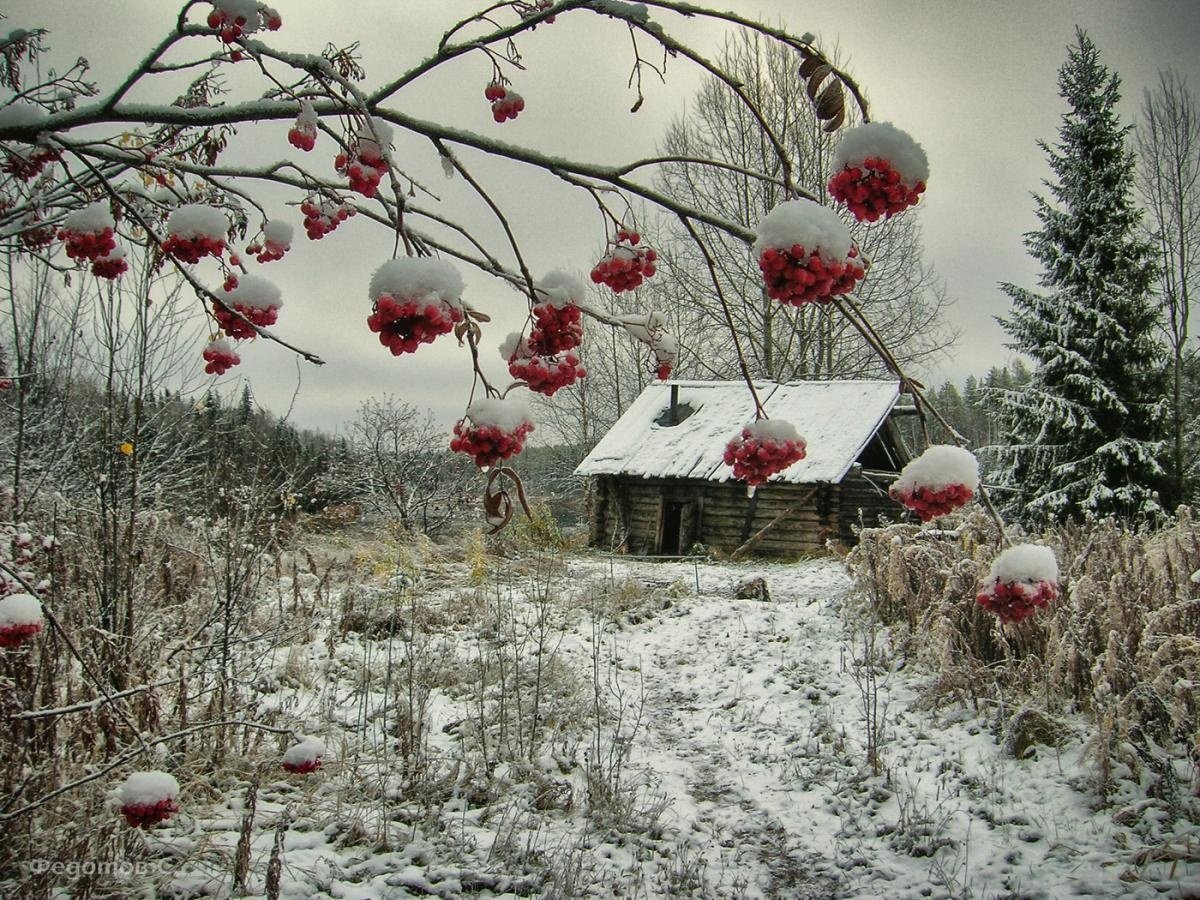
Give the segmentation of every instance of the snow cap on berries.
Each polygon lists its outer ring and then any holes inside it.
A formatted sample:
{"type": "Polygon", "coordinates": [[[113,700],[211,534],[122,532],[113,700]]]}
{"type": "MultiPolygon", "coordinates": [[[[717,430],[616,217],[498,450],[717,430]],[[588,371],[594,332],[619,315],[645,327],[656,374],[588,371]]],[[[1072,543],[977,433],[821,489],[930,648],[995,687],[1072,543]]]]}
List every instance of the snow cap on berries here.
{"type": "Polygon", "coordinates": [[[359,156],[365,160],[387,159],[393,140],[393,130],[390,124],[383,120],[373,117],[369,125],[363,124],[356,133],[359,156]]]}
{"type": "Polygon", "coordinates": [[[561,308],[573,303],[577,305],[581,303],[586,296],[586,286],[582,279],[560,270],[552,270],[535,285],[537,302],[546,303],[561,308]]]}
{"type": "Polygon", "coordinates": [[[281,292],[276,285],[258,276],[246,274],[237,276],[237,284],[225,294],[227,302],[235,306],[255,310],[279,309],[282,305],[281,292]]]}
{"type": "Polygon", "coordinates": [[[134,805],[152,805],[164,800],[174,800],[178,798],[180,787],[177,780],[170,774],[156,770],[131,773],[120,787],[118,799],[123,806],[134,805]]]}
{"type": "Polygon", "coordinates": [[[519,398],[497,398],[487,397],[476,401],[468,406],[465,415],[475,427],[495,427],[506,432],[516,432],[524,426],[532,426],[533,420],[530,408],[527,402],[519,398]]]}
{"type": "Polygon", "coordinates": [[[920,456],[906,465],[892,486],[892,490],[898,493],[910,492],[919,487],[936,490],[953,485],[963,485],[974,493],[979,487],[979,463],[974,454],[963,448],[951,445],[932,445],[920,456]]]}
{"type": "Polygon", "coordinates": [[[42,628],[44,619],[41,604],[37,597],[27,593],[14,593],[0,598],[0,646],[16,646],[38,633],[42,628]]]}
{"type": "Polygon", "coordinates": [[[260,4],[255,0],[211,0],[214,9],[217,13],[222,14],[221,23],[231,25],[237,23],[240,34],[248,34],[258,30],[260,21],[260,4]]]}
{"type": "Polygon", "coordinates": [[[385,263],[377,269],[370,280],[369,295],[373,303],[385,294],[398,298],[418,299],[424,302],[442,301],[455,308],[461,308],[461,297],[464,285],[461,275],[451,263],[434,257],[401,257],[385,263]]]}
{"type": "Polygon", "coordinates": [[[224,239],[229,227],[228,219],[222,211],[206,204],[186,204],[174,210],[167,219],[166,227],[169,234],[182,238],[193,238],[202,237],[217,240],[224,239]]]}
{"type": "Polygon", "coordinates": [[[268,220],[263,226],[262,230],[264,240],[285,247],[290,246],[294,233],[294,227],[289,223],[282,220],[268,220]]]}
{"type": "Polygon", "coordinates": [[[303,774],[314,771],[321,767],[325,751],[325,744],[318,738],[309,736],[303,739],[289,747],[282,756],[282,767],[288,771],[303,774]]]}
{"type": "Polygon", "coordinates": [[[108,229],[115,229],[115,224],[109,204],[103,200],[71,212],[64,220],[62,226],[64,230],[80,233],[98,233],[108,229]]]}
{"type": "Polygon", "coordinates": [[[319,117],[312,104],[309,100],[301,100],[300,105],[300,111],[297,116],[296,123],[299,126],[315,129],[319,122],[319,117]]]}
{"type": "Polygon", "coordinates": [[[1016,583],[1057,585],[1058,577],[1058,569],[1056,557],[1052,549],[1046,546],[1030,544],[1020,544],[1004,550],[993,562],[988,578],[984,584],[985,588],[1000,583],[1016,583]]]}
{"type": "Polygon", "coordinates": [[[499,349],[502,358],[507,361],[517,358],[526,358],[533,355],[529,348],[528,340],[521,333],[513,332],[508,334],[504,341],[500,345],[499,349]]]}
{"type": "Polygon", "coordinates": [[[743,433],[748,432],[748,436],[761,441],[768,441],[776,443],[782,443],[786,441],[798,441],[803,442],[803,438],[792,423],[778,419],[761,419],[743,427],[743,433]]]}
{"type": "Polygon", "coordinates": [[[906,132],[887,122],[871,122],[861,124],[845,130],[840,143],[834,152],[831,164],[831,171],[838,171],[845,167],[862,167],[866,159],[873,157],[884,158],[908,185],[929,181],[929,163],[923,148],[906,132]]]}
{"type": "Polygon", "coordinates": [[[825,258],[845,259],[854,245],[849,230],[839,216],[832,210],[816,202],[802,198],[779,203],[758,222],[753,250],[757,258],[766,250],[772,248],[789,248],[799,244],[809,253],[819,250],[825,258]]]}

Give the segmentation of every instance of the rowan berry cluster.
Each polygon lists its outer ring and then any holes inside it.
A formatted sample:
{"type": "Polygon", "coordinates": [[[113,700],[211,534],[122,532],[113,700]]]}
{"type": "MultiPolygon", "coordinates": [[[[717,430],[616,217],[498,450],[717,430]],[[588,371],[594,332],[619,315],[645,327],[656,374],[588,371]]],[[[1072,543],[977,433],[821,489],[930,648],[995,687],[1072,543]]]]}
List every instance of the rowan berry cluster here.
{"type": "Polygon", "coordinates": [[[742,429],[741,433],[727,444],[723,457],[726,464],[732,467],[734,477],[751,485],[761,484],[773,475],[804,459],[806,454],[806,443],[795,431],[784,423],[775,422],[773,428],[764,427],[764,423],[760,422],[742,429]],[[786,436],[789,431],[796,436],[786,436]]]}
{"type": "Polygon", "coordinates": [[[580,308],[572,303],[560,306],[550,303],[534,305],[532,312],[534,323],[528,339],[530,349],[535,355],[550,356],[577,348],[582,343],[583,335],[582,316],[580,308]]]}
{"type": "Polygon", "coordinates": [[[485,87],[485,98],[490,102],[494,121],[500,123],[510,119],[515,119],[525,107],[525,103],[521,95],[506,88],[503,84],[493,81],[485,87]]]}
{"type": "Polygon", "coordinates": [[[265,28],[271,31],[275,31],[282,27],[282,18],[276,10],[251,0],[213,0],[213,8],[206,20],[209,27],[220,31],[220,39],[227,44],[233,43],[249,33],[265,28]]]}
{"type": "Polygon", "coordinates": [[[170,233],[162,245],[163,252],[183,262],[190,263],[196,263],[202,258],[209,255],[219,257],[224,253],[226,246],[224,237],[217,238],[206,235],[198,235],[187,237],[170,233]]]}
{"type": "Polygon", "coordinates": [[[215,375],[223,375],[231,368],[241,363],[241,358],[232,348],[228,341],[221,338],[210,342],[205,348],[202,354],[206,364],[205,369],[206,374],[215,375]]]}
{"type": "Polygon", "coordinates": [[[31,251],[41,250],[49,246],[54,241],[55,231],[50,225],[40,224],[40,220],[35,219],[28,222],[20,234],[20,241],[24,249],[31,251]]]}
{"type": "Polygon", "coordinates": [[[915,513],[923,523],[949,513],[969,502],[974,495],[974,491],[965,484],[951,484],[940,487],[932,487],[919,485],[909,490],[898,491],[894,487],[889,490],[889,495],[915,513]]]}
{"type": "Polygon", "coordinates": [[[841,260],[825,258],[817,248],[809,252],[799,243],[787,248],[767,247],[759,256],[759,266],[765,280],[768,297],[796,306],[812,302],[828,303],[835,296],[850,292],[865,273],[865,268],[857,259],[857,249],[852,247],[847,257],[841,260]]]}
{"type": "Polygon", "coordinates": [[[376,300],[373,313],[366,319],[371,332],[378,334],[380,343],[391,351],[395,356],[416,351],[421,344],[430,343],[439,336],[450,332],[456,323],[462,321],[463,314],[461,310],[443,301],[430,302],[420,299],[397,298],[385,293],[376,300]]]}
{"type": "Polygon", "coordinates": [[[307,100],[301,103],[301,110],[293,126],[288,133],[288,139],[290,144],[299,149],[306,152],[311,151],[315,146],[317,134],[318,118],[312,106],[307,100]]]}
{"type": "Polygon", "coordinates": [[[571,352],[566,352],[561,355],[541,355],[534,353],[528,342],[522,342],[515,353],[510,357],[508,367],[510,374],[515,378],[524,380],[531,391],[548,396],[553,396],[559,389],[573,384],[587,375],[586,369],[580,365],[580,361],[577,355],[571,352]]]}
{"type": "Polygon", "coordinates": [[[989,612],[995,615],[1005,624],[1016,624],[1031,616],[1039,609],[1045,607],[1058,596],[1057,585],[1051,582],[1011,582],[999,581],[985,586],[976,597],[977,603],[989,612]]]}
{"type": "Polygon", "coordinates": [[[59,151],[39,149],[26,155],[19,152],[9,152],[4,162],[0,164],[0,171],[19,179],[28,181],[38,176],[47,165],[60,159],[59,151]]]}
{"type": "Polygon", "coordinates": [[[15,648],[35,637],[43,628],[43,616],[40,601],[30,593],[15,593],[0,597],[0,648],[15,648]]]}
{"type": "Polygon", "coordinates": [[[591,271],[590,276],[594,283],[605,284],[617,293],[635,289],[641,285],[644,279],[651,277],[656,273],[657,251],[647,247],[638,247],[640,236],[638,232],[621,229],[618,233],[614,246],[597,264],[591,271]]]}
{"type": "Polygon", "coordinates": [[[117,247],[106,255],[94,260],[91,270],[95,276],[111,280],[115,279],[128,270],[128,266],[123,249],[117,247]]]}
{"type": "Polygon", "coordinates": [[[453,429],[454,437],[450,443],[450,450],[470,456],[480,468],[488,467],[518,454],[522,451],[526,438],[534,428],[533,422],[524,421],[511,430],[506,430],[498,425],[477,425],[464,420],[457,421],[453,429]]]}
{"type": "Polygon", "coordinates": [[[281,302],[278,289],[265,280],[252,275],[237,276],[231,273],[226,278],[223,286],[224,304],[213,303],[213,312],[221,331],[230,337],[239,340],[255,339],[259,333],[253,326],[268,327],[276,323],[281,302]]]}
{"type": "Polygon", "coordinates": [[[294,231],[290,224],[277,220],[270,220],[263,226],[263,239],[261,243],[253,243],[247,246],[246,252],[254,256],[258,263],[265,263],[282,259],[291,246],[291,242],[294,231]]]}
{"type": "Polygon", "coordinates": [[[121,812],[130,827],[146,829],[166,821],[175,813],[180,811],[181,807],[176,799],[167,797],[153,802],[126,803],[121,806],[121,812]]]}
{"type": "Polygon", "coordinates": [[[308,239],[319,240],[336,229],[340,223],[356,213],[354,208],[345,204],[339,204],[317,195],[311,195],[299,205],[304,217],[303,223],[308,239]]]}
{"type": "Polygon", "coordinates": [[[58,239],[65,242],[67,256],[74,260],[94,261],[102,257],[108,256],[116,247],[113,227],[106,227],[96,230],[76,230],[69,227],[64,227],[58,231],[58,239]]]}
{"type": "Polygon", "coordinates": [[[383,176],[387,173],[389,166],[378,144],[372,140],[359,140],[353,145],[348,153],[339,153],[335,159],[335,170],[349,177],[349,188],[369,198],[375,197],[383,176]]]}
{"type": "Polygon", "coordinates": [[[871,156],[865,159],[861,166],[847,166],[833,176],[828,183],[828,190],[834,199],[845,204],[858,221],[874,222],[881,218],[887,218],[917,204],[926,188],[924,181],[917,181],[910,185],[904,182],[902,174],[893,168],[887,158],[871,156]]]}

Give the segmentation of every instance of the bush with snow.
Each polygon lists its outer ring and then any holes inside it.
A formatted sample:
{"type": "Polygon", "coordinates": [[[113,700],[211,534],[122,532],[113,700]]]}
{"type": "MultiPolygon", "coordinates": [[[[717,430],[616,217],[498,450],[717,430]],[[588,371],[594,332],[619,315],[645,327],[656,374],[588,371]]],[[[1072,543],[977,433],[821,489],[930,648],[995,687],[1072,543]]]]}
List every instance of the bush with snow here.
{"type": "Polygon", "coordinates": [[[1021,544],[1005,549],[994,561],[987,579],[983,583],[976,597],[977,603],[996,616],[1005,624],[1019,623],[1058,596],[1058,568],[1053,549],[1041,545],[1021,544]]]}
{"type": "Polygon", "coordinates": [[[830,195],[836,200],[845,204],[858,221],[876,222],[880,217],[887,218],[918,203],[929,176],[929,166],[925,152],[910,135],[889,123],[871,121],[846,130],[834,154],[831,167],[834,173],[828,184],[830,195]]]}
{"type": "Polygon", "coordinates": [[[15,593],[0,597],[0,647],[16,647],[30,640],[43,629],[44,620],[41,603],[35,596],[27,593],[15,593]]]}
{"type": "Polygon", "coordinates": [[[850,292],[864,275],[865,270],[846,226],[834,211],[810,200],[797,199],[783,202],[772,209],[758,224],[753,248],[769,297],[796,306],[812,302],[830,302],[833,297],[850,292]]]}
{"type": "Polygon", "coordinates": [[[889,495],[917,514],[923,523],[944,515],[964,505],[973,497],[979,486],[979,464],[974,454],[963,448],[951,445],[931,445],[923,454],[906,465],[889,490],[889,495]]]}
{"type": "Polygon", "coordinates": [[[804,458],[806,454],[806,442],[791,423],[781,420],[760,419],[742,429],[739,435],[729,441],[725,449],[723,457],[726,464],[732,467],[734,477],[752,486],[760,484],[804,458]]]}
{"type": "Polygon", "coordinates": [[[132,773],[120,787],[117,796],[121,812],[130,826],[145,829],[164,822],[181,809],[178,800],[180,787],[173,775],[155,770],[132,773]]]}
{"type": "Polygon", "coordinates": [[[514,398],[484,398],[473,403],[467,408],[464,418],[459,420],[453,428],[454,437],[450,443],[450,450],[470,456],[479,468],[487,468],[520,453],[528,436],[535,428],[528,405],[524,401],[514,398]]]}

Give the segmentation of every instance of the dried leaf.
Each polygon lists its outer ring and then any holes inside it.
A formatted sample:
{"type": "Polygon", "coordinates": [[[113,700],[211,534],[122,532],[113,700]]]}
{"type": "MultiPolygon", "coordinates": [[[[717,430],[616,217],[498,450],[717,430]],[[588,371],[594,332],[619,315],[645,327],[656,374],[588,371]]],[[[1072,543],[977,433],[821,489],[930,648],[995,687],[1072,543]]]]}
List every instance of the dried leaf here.
{"type": "Polygon", "coordinates": [[[801,79],[806,80],[822,65],[822,61],[816,57],[805,55],[803,61],[799,67],[798,72],[801,79]]]}
{"type": "Polygon", "coordinates": [[[844,98],[841,84],[838,80],[834,79],[825,87],[817,98],[815,104],[818,118],[824,120],[831,119],[844,113],[844,98]]]}
{"type": "Polygon", "coordinates": [[[826,78],[832,71],[832,67],[826,64],[822,64],[813,73],[808,80],[807,91],[810,100],[815,101],[818,93],[822,84],[826,78]]]}
{"type": "Polygon", "coordinates": [[[630,110],[630,113],[637,113],[643,104],[645,97],[639,96],[637,100],[630,110]]]}
{"type": "Polygon", "coordinates": [[[823,124],[823,130],[827,133],[833,133],[844,124],[845,118],[844,108],[833,118],[823,124]]]}

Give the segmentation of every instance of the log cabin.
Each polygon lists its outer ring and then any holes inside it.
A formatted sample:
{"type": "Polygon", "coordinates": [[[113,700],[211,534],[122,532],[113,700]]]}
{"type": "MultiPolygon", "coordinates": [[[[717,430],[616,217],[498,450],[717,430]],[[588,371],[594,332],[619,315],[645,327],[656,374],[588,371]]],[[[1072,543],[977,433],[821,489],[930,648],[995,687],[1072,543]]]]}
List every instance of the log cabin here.
{"type": "Polygon", "coordinates": [[[901,393],[896,381],[832,380],[785,383],[761,382],[754,385],[768,417],[791,422],[807,442],[806,457],[753,490],[732,477],[732,469],[722,461],[724,448],[755,416],[754,400],[744,382],[674,381],[653,383],[638,397],[575,470],[589,479],[589,540],[593,546],[636,555],[679,556],[702,549],[726,557],[756,556],[790,560],[825,549],[831,540],[853,545],[857,527],[907,519],[905,508],[889,498],[886,490],[910,457],[894,419],[914,412],[913,406],[900,403],[901,393]]]}

